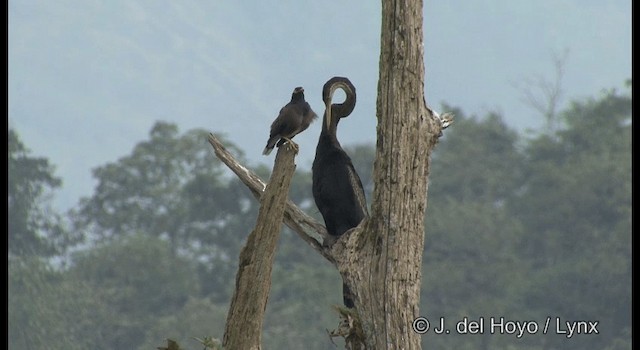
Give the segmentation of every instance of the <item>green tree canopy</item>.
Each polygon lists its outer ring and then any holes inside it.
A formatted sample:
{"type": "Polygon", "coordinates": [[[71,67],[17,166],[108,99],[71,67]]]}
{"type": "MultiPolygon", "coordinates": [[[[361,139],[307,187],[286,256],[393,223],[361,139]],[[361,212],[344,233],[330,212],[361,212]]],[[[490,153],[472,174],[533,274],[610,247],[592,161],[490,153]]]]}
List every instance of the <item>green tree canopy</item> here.
{"type": "Polygon", "coordinates": [[[519,217],[527,233],[521,242],[518,251],[531,262],[534,272],[522,292],[529,307],[542,315],[556,315],[567,320],[585,319],[600,321],[600,337],[569,339],[561,337],[552,338],[551,343],[563,348],[608,347],[614,339],[622,337],[630,325],[631,278],[631,95],[610,90],[598,97],[575,102],[561,114],[565,126],[552,135],[543,134],[532,140],[526,150],[528,160],[525,179],[519,194],[510,207],[511,215],[519,217]]]}
{"type": "Polygon", "coordinates": [[[132,344],[140,344],[144,339],[144,334],[156,320],[174,313],[181,309],[191,296],[197,296],[200,291],[198,278],[193,261],[183,258],[172,256],[169,244],[157,238],[144,235],[132,235],[113,242],[103,243],[88,251],[77,254],[74,258],[74,264],[68,272],[68,278],[75,281],[81,281],[91,288],[95,299],[100,301],[109,311],[96,328],[103,332],[109,349],[135,348],[132,344]]]}
{"type": "Polygon", "coordinates": [[[114,349],[108,345],[111,335],[105,329],[110,319],[121,317],[113,314],[108,304],[98,297],[96,290],[80,279],[69,278],[68,273],[53,268],[38,258],[23,258],[10,262],[8,270],[8,348],[13,350],[44,349],[61,350],[114,349]]]}
{"type": "MultiPolygon", "coordinates": [[[[149,139],[136,145],[131,154],[94,170],[94,176],[99,182],[92,197],[82,199],[74,215],[76,229],[85,231],[101,240],[119,239],[133,234],[140,234],[167,239],[172,253],[188,256],[200,262],[200,271],[207,276],[208,290],[220,293],[221,300],[225,300],[228,291],[227,284],[233,277],[237,257],[244,234],[253,223],[246,217],[256,210],[257,206],[250,192],[236,180],[231,180],[225,177],[221,164],[215,157],[206,140],[208,132],[201,130],[191,130],[181,135],[174,123],[157,122],[151,130],[149,139]]],[[[241,156],[241,152],[232,146],[233,151],[241,156]]]]}
{"type": "Polygon", "coordinates": [[[505,206],[521,183],[523,156],[518,149],[518,134],[507,126],[500,115],[491,113],[482,118],[468,117],[458,108],[444,107],[455,112],[455,124],[447,130],[434,153],[430,181],[425,230],[425,252],[423,263],[422,314],[437,323],[442,316],[452,331],[452,335],[444,336],[430,333],[423,336],[423,347],[428,348],[489,349],[496,343],[493,336],[488,334],[472,336],[458,335],[455,331],[455,322],[466,318],[478,320],[481,316],[503,315],[511,302],[513,286],[519,284],[528,267],[513,252],[523,232],[517,219],[509,215],[505,206]]]}
{"type": "Polygon", "coordinates": [[[47,159],[31,156],[28,148],[22,143],[17,132],[9,127],[8,134],[8,242],[9,258],[23,256],[31,256],[50,257],[62,253],[67,246],[75,241],[64,229],[60,216],[51,209],[47,200],[51,191],[61,186],[62,180],[54,175],[54,169],[47,159]]]}

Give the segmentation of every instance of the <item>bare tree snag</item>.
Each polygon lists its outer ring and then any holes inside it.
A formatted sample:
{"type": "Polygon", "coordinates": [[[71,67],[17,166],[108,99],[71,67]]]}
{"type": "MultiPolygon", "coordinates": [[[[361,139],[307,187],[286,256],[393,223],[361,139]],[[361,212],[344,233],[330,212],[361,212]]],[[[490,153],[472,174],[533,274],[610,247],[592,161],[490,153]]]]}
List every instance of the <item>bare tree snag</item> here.
{"type": "Polygon", "coordinates": [[[380,59],[377,106],[378,125],[371,216],[349,234],[347,239],[340,239],[333,248],[332,254],[343,277],[355,296],[355,303],[365,336],[364,342],[367,349],[419,349],[421,345],[420,335],[413,332],[411,324],[419,314],[422,256],[424,245],[424,216],[426,208],[430,155],[443,128],[450,123],[450,115],[445,115],[447,122],[431,112],[424,99],[424,74],[422,1],[400,1],[382,0],[381,54],[380,59]]]}
{"type": "MultiPolygon", "coordinates": [[[[362,328],[350,333],[360,337],[347,338],[347,347],[351,349],[421,349],[421,338],[412,329],[412,323],[419,315],[422,256],[424,248],[424,217],[426,208],[430,155],[444,129],[452,123],[453,115],[447,113],[441,116],[428,109],[424,96],[424,74],[422,1],[382,0],[381,50],[377,105],[377,139],[373,178],[375,187],[372,198],[371,216],[343,235],[330,247],[323,247],[315,237],[328,238],[328,234],[322,225],[305,214],[291,202],[287,202],[284,215],[285,223],[318,252],[337,267],[354,296],[356,323],[362,328]]],[[[211,134],[209,140],[218,156],[252,191],[257,198],[263,197],[264,183],[234,159],[211,134]]]]}
{"type": "MultiPolygon", "coordinates": [[[[292,201],[287,200],[284,218],[284,223],[295,232],[316,251],[333,263],[333,259],[314,236],[321,236],[323,239],[329,236],[324,226],[319,222],[308,215],[292,202],[292,201]]],[[[210,134],[208,140],[212,146],[217,157],[235,173],[242,182],[246,185],[259,202],[265,190],[266,184],[254,172],[248,169],[241,164],[231,155],[217,138],[212,134],[210,134]]]]}
{"type": "Polygon", "coordinates": [[[522,100],[524,103],[538,112],[544,117],[546,132],[550,135],[556,131],[558,118],[558,111],[563,93],[562,82],[564,75],[569,51],[566,47],[562,53],[552,52],[552,59],[555,72],[552,81],[541,75],[528,78],[524,78],[521,82],[514,82],[512,85],[522,92],[522,100]]]}
{"type": "Polygon", "coordinates": [[[289,146],[278,147],[273,172],[261,198],[261,203],[255,228],[248,236],[246,245],[241,249],[239,267],[236,278],[236,285],[228,314],[223,341],[224,349],[261,350],[261,331],[271,283],[271,272],[277,244],[283,220],[291,179],[294,173],[295,167],[294,161],[295,151],[289,146]]]}

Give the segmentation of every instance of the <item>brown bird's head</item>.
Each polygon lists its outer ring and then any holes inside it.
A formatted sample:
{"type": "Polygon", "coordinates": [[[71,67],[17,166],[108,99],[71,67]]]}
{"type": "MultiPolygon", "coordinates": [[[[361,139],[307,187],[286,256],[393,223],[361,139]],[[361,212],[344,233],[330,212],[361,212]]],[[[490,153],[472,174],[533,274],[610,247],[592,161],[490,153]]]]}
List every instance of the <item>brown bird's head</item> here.
{"type": "Polygon", "coordinates": [[[292,95],[291,101],[294,102],[304,100],[304,88],[302,87],[296,87],[293,92],[292,95]]]}

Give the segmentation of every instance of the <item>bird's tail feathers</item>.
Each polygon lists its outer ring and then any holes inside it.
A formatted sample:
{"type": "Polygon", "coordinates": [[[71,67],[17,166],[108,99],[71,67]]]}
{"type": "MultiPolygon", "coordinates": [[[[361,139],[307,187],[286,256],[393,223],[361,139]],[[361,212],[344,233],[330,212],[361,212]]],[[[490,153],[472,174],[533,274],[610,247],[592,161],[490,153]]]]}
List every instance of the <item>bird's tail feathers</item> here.
{"type": "Polygon", "coordinates": [[[277,139],[278,138],[272,137],[271,139],[270,137],[265,148],[264,149],[262,154],[265,155],[269,155],[275,146],[277,139]]]}

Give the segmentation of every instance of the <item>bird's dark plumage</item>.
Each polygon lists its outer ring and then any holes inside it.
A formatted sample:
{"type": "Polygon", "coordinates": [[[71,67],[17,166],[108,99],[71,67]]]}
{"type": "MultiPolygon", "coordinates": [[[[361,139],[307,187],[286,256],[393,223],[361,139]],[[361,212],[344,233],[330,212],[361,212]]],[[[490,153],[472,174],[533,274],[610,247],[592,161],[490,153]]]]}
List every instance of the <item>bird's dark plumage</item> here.
{"type": "MultiPolygon", "coordinates": [[[[342,148],[337,138],[337,126],[340,119],[346,117],[353,111],[356,101],[356,91],[354,86],[347,78],[335,77],[326,82],[323,88],[323,97],[326,107],[322,129],[316,150],[316,154],[312,168],[312,192],[316,205],[323,217],[328,233],[336,239],[350,229],[356,227],[368,214],[365,196],[362,184],[349,156],[342,148]],[[334,91],[339,88],[345,90],[346,100],[340,104],[331,104],[334,91]]],[[[348,307],[354,306],[351,293],[346,284],[343,284],[344,303],[348,307]]],[[[332,241],[323,243],[331,246],[332,241]]]]}
{"type": "Polygon", "coordinates": [[[278,116],[271,125],[270,134],[266,147],[263,151],[263,155],[268,155],[276,145],[279,147],[285,142],[290,141],[294,136],[307,129],[310,124],[317,116],[310,106],[305,100],[304,95],[304,89],[301,87],[296,87],[292,94],[291,101],[281,109],[278,116]]]}
{"type": "Polygon", "coordinates": [[[336,136],[337,125],[341,118],[348,116],[355,107],[356,97],[355,88],[347,78],[334,77],[325,84],[323,90],[323,99],[327,107],[321,133],[316,150],[316,154],[312,168],[312,190],[315,202],[324,219],[328,233],[333,236],[340,236],[350,229],[356,226],[368,215],[362,183],[354,167],[350,158],[342,148],[336,136]],[[338,88],[342,88],[346,94],[346,100],[341,104],[331,104],[332,93],[338,88]]]}

